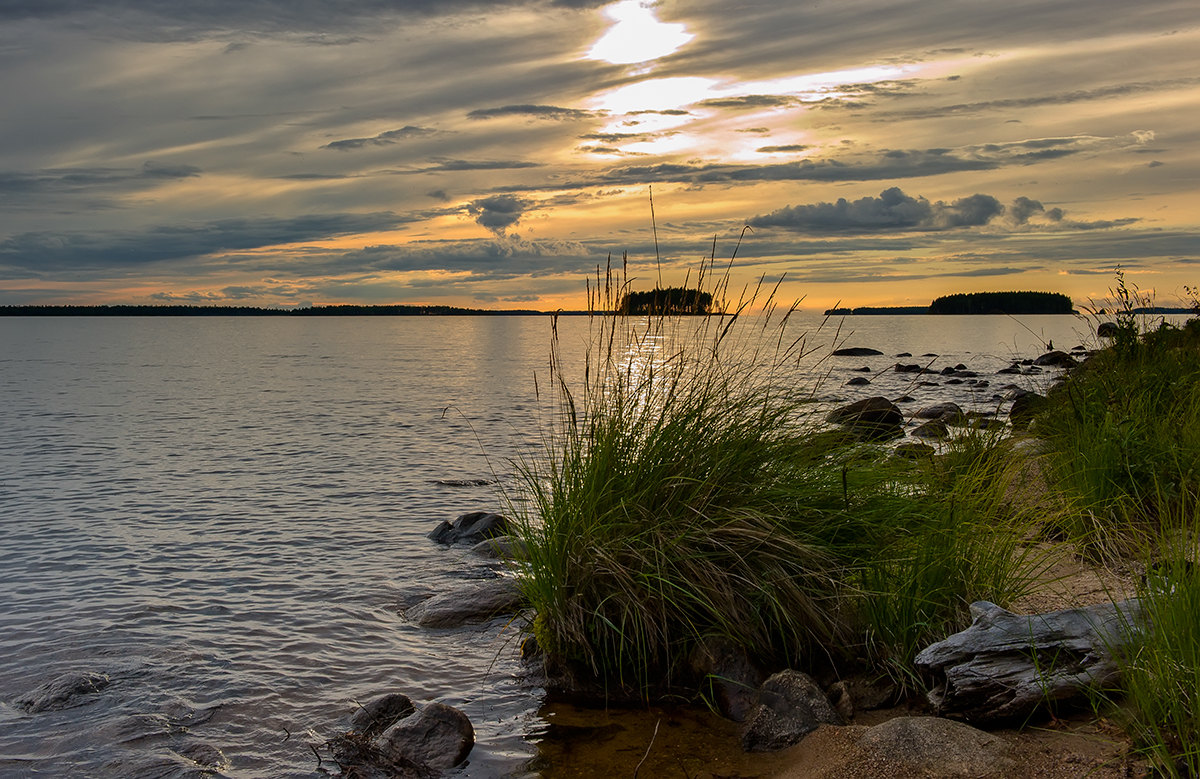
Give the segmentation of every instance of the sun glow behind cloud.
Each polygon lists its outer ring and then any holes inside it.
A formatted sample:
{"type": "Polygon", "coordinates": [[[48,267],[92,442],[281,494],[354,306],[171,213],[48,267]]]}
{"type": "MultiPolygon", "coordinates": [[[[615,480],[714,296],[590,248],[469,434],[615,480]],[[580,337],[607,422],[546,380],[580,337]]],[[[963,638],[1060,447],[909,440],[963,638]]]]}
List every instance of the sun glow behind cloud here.
{"type": "Polygon", "coordinates": [[[663,23],[656,18],[652,9],[638,0],[624,0],[605,9],[605,14],[616,22],[609,31],[594,44],[587,54],[588,59],[602,60],[615,64],[631,64],[650,61],[671,54],[694,38],[682,24],[663,23]]]}

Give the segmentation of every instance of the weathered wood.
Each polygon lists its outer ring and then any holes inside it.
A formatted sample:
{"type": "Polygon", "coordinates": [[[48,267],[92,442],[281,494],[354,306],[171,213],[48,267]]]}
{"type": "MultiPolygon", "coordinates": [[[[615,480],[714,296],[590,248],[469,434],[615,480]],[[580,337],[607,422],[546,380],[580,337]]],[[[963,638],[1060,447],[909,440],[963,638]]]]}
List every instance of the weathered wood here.
{"type": "Polygon", "coordinates": [[[918,668],[941,681],[927,696],[937,713],[979,724],[1026,718],[1042,704],[1083,696],[1088,690],[1112,685],[1120,674],[1117,659],[1141,635],[1141,609],[1136,599],[1034,615],[1016,615],[984,600],[971,605],[974,623],[967,629],[926,648],[915,659],[918,668]]]}

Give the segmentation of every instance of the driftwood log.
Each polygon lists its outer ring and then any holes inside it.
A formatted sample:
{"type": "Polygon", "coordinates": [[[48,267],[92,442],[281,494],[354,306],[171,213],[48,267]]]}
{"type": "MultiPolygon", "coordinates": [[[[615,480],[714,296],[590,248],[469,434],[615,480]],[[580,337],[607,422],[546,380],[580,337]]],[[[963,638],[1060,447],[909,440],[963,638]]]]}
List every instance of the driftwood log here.
{"type": "Polygon", "coordinates": [[[1112,686],[1119,674],[1118,658],[1137,640],[1142,630],[1141,609],[1136,599],[1114,604],[1110,603],[1033,615],[1016,615],[984,600],[970,605],[974,623],[967,629],[924,649],[915,659],[918,668],[939,681],[927,697],[937,713],[979,725],[1028,718],[1040,705],[1084,696],[1088,690],[1112,686]]]}

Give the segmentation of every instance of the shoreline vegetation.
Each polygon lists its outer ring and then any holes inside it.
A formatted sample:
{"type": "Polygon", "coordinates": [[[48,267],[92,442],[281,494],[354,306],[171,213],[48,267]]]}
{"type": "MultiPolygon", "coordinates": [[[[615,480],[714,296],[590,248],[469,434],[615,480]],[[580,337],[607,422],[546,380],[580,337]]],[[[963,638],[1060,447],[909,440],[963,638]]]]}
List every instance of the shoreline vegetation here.
{"type": "MultiPolygon", "coordinates": [[[[822,358],[806,348],[808,334],[788,329],[794,311],[758,288],[745,291],[720,319],[594,317],[592,345],[581,376],[567,375],[554,338],[551,388],[541,390],[554,424],[544,432],[541,452],[517,460],[518,486],[505,497],[527,553],[513,568],[533,615],[526,626],[545,665],[548,689],[596,694],[610,702],[696,701],[720,711],[724,672],[696,662],[715,646],[728,648],[764,675],[793,668],[823,680],[869,679],[892,686],[898,699],[921,711],[934,682],[913,661],[923,649],[973,624],[972,603],[984,600],[1007,608],[1046,584],[1048,573],[1063,561],[1131,574],[1149,628],[1136,634],[1136,649],[1118,656],[1121,683],[1091,690],[1086,701],[1096,719],[1121,722],[1136,757],[1162,777],[1200,776],[1200,420],[1200,318],[1179,326],[1138,313],[1154,308],[1118,275],[1116,322],[1105,321],[1106,342],[1039,401],[1020,429],[964,426],[936,453],[906,458],[852,429],[818,422],[809,411],[818,395],[822,358]],[[761,304],[764,315],[738,323],[741,313],[761,304]]],[[[609,272],[596,296],[611,304],[627,293],[626,283],[609,272]]],[[[1034,657],[1051,675],[1062,672],[1055,657],[1034,657]]],[[[718,281],[713,300],[725,301],[728,281],[718,281]]],[[[1065,710],[1046,699],[1042,717],[1065,710]]]]}

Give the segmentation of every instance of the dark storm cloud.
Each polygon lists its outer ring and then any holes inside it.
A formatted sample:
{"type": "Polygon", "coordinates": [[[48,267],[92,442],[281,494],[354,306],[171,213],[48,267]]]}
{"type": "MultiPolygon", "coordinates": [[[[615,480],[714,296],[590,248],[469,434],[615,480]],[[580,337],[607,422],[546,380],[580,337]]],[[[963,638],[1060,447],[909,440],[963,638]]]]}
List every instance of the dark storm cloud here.
{"type": "Polygon", "coordinates": [[[482,120],[510,116],[522,116],[552,120],[566,120],[571,121],[592,118],[601,114],[597,112],[549,105],[536,105],[522,104],[472,110],[467,114],[468,118],[482,120]]]}
{"type": "Polygon", "coordinates": [[[274,217],[223,219],[195,225],[156,226],[139,232],[27,232],[0,241],[0,267],[23,274],[38,275],[75,270],[130,269],[156,262],[198,257],[219,252],[254,249],[298,242],[320,240],[353,234],[394,229],[406,223],[428,218],[431,213],[402,216],[392,213],[366,214],[319,214],[285,218],[274,217]]]}
{"type": "Polygon", "coordinates": [[[774,227],[807,232],[882,232],[892,230],[942,230],[983,225],[1006,210],[997,199],[988,195],[977,194],[947,203],[908,196],[897,187],[882,191],[879,197],[865,197],[855,201],[840,199],[835,203],[821,202],[809,205],[790,206],[749,220],[751,227],[774,227]]]}
{"type": "Polygon", "coordinates": [[[393,145],[399,140],[430,135],[436,132],[432,129],[409,125],[399,129],[387,131],[368,138],[354,138],[335,141],[324,145],[319,148],[345,151],[362,148],[366,146],[382,146],[393,145]]]}
{"type": "Polygon", "coordinates": [[[517,225],[531,203],[521,198],[510,195],[500,195],[475,201],[467,206],[468,213],[475,217],[475,221],[486,229],[502,237],[507,229],[517,225]]]}

